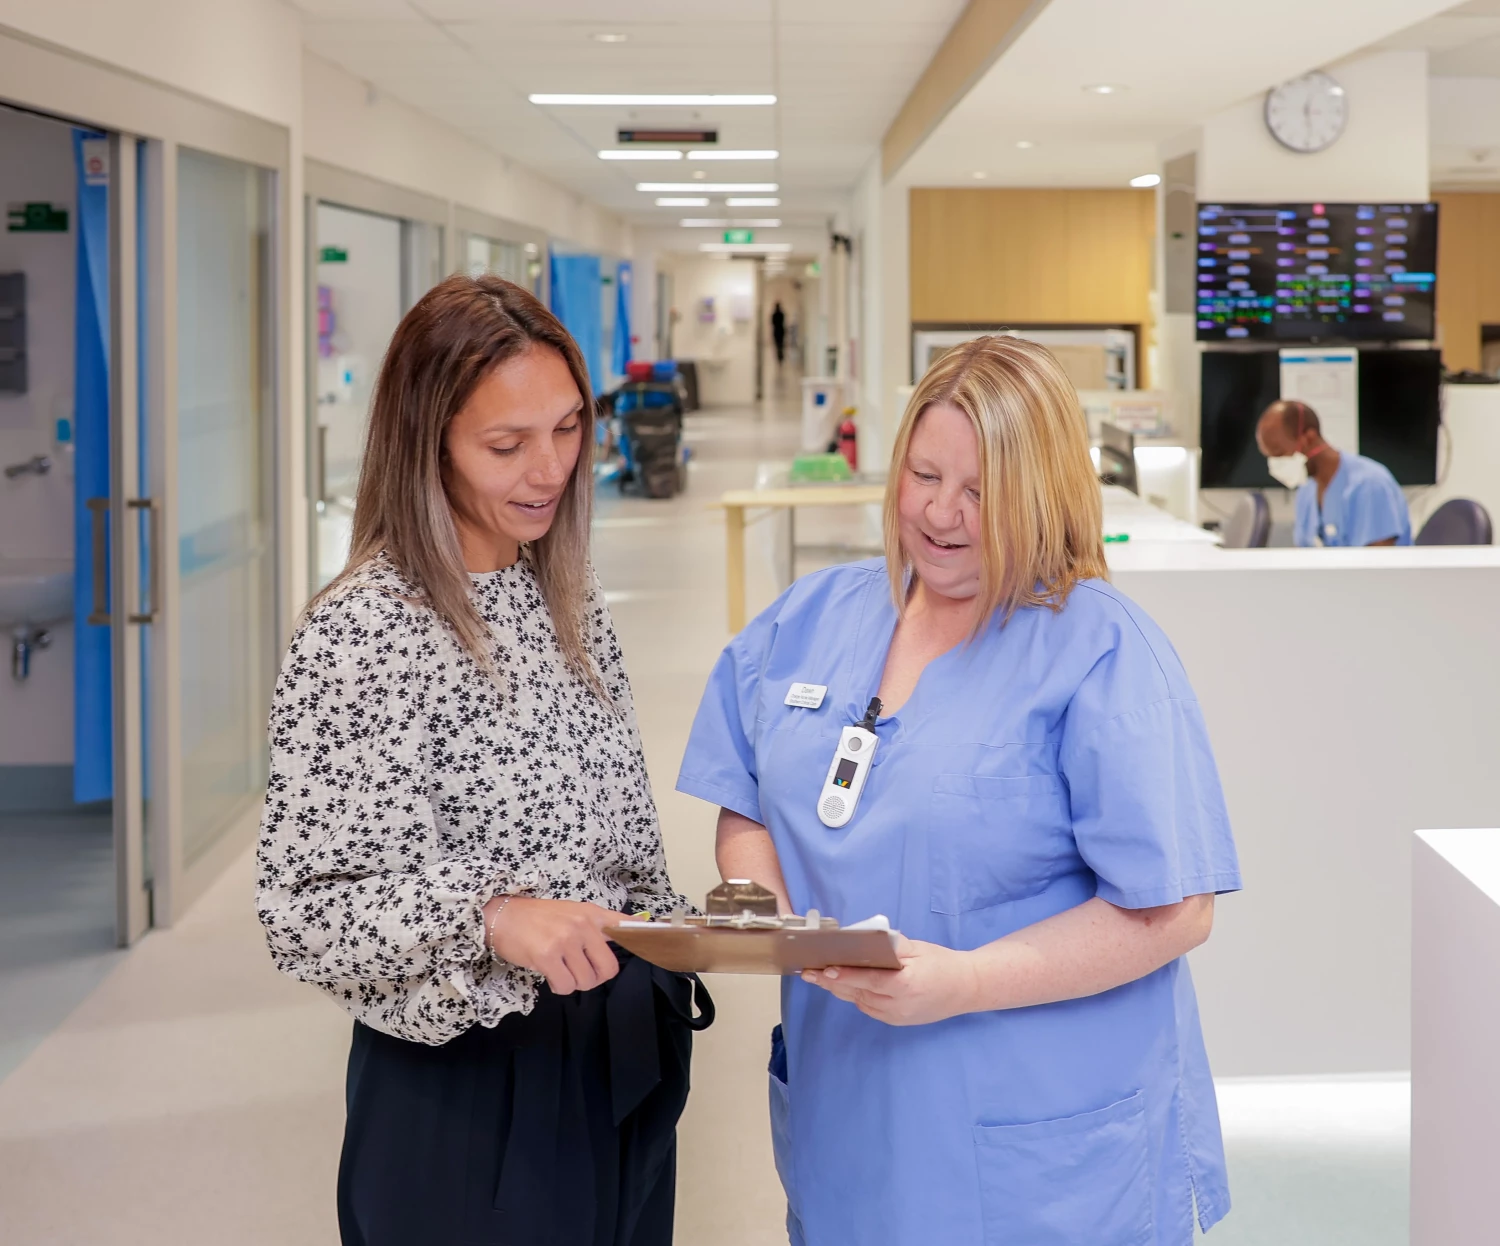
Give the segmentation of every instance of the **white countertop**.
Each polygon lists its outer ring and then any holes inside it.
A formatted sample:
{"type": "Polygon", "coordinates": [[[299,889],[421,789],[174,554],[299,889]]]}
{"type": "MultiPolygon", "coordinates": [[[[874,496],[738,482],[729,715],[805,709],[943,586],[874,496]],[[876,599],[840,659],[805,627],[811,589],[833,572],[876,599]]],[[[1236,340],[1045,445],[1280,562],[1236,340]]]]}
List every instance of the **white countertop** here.
{"type": "Polygon", "coordinates": [[[1417,831],[1417,835],[1496,904],[1500,904],[1500,830],[1487,827],[1417,831]]]}

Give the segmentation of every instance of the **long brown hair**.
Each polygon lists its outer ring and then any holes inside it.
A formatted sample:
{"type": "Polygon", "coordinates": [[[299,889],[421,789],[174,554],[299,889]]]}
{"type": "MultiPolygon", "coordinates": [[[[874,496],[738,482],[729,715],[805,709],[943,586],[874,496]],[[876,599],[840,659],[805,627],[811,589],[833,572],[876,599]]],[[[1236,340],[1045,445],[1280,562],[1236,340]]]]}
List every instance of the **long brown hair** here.
{"type": "Polygon", "coordinates": [[[356,498],[350,556],[344,570],[308,606],[309,611],[382,553],[455,633],[463,647],[484,670],[492,670],[489,630],[469,596],[471,585],[443,478],[446,429],[480,382],[497,367],[539,346],[555,350],[565,361],[582,397],[580,453],[548,532],[527,549],[564,658],[577,675],[597,688],[599,679],[589,659],[584,623],[588,590],[588,553],[592,492],[591,458],[595,411],[588,371],[578,347],[559,320],[530,292],[496,276],[454,274],[425,294],[402,319],[385,354],[373,398],[356,498]]]}
{"type": "Polygon", "coordinates": [[[1003,623],[1017,608],[1041,606],[1060,610],[1074,584],[1085,578],[1108,579],[1102,536],[1102,502],[1098,477],[1091,461],[1086,423],[1075,388],[1053,355],[1041,345],[1008,335],[983,336],[945,353],[925,374],[911,396],[895,439],[885,501],[884,529],[887,564],[897,608],[904,613],[911,560],[899,540],[899,498],[912,434],[923,413],[935,405],[953,405],[969,418],[977,436],[980,466],[981,575],[975,635],[997,611],[1003,623]]]}

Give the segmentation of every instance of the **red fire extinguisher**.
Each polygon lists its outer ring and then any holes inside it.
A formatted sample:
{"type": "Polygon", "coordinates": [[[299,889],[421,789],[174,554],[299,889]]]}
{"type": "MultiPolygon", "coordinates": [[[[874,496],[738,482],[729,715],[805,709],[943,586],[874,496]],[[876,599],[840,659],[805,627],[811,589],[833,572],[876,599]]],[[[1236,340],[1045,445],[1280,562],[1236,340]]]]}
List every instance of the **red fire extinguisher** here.
{"type": "Polygon", "coordinates": [[[857,456],[857,430],[852,415],[855,408],[846,408],[845,417],[839,427],[838,436],[838,451],[843,455],[852,471],[858,471],[857,456]]]}

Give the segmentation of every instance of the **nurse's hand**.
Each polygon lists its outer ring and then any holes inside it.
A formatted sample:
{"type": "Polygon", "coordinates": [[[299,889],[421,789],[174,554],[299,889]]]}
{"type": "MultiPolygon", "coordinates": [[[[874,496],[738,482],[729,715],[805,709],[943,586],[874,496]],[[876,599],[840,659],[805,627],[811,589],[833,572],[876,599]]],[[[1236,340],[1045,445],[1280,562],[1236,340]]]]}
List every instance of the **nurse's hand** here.
{"type": "Polygon", "coordinates": [[[922,1025],[977,1010],[979,997],[979,969],[972,954],[901,937],[895,949],[903,964],[899,971],[845,967],[803,971],[802,979],[852,1003],[868,1016],[892,1025],[922,1025]]]}
{"type": "Polygon", "coordinates": [[[590,903],[516,896],[501,906],[506,897],[497,897],[484,905],[484,916],[492,951],[499,959],[542,974],[553,992],[560,995],[589,990],[617,975],[619,963],[602,930],[626,917],[590,903]]]}

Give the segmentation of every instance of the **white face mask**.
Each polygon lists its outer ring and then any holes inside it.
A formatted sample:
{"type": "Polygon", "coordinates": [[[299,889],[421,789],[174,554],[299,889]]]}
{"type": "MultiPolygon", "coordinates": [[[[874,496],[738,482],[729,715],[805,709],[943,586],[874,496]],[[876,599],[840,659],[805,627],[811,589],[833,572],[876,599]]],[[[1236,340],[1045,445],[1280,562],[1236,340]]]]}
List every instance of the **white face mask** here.
{"type": "Polygon", "coordinates": [[[1272,477],[1289,490],[1295,490],[1305,483],[1308,477],[1306,456],[1299,452],[1288,456],[1267,456],[1267,467],[1272,477]]]}

